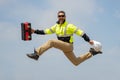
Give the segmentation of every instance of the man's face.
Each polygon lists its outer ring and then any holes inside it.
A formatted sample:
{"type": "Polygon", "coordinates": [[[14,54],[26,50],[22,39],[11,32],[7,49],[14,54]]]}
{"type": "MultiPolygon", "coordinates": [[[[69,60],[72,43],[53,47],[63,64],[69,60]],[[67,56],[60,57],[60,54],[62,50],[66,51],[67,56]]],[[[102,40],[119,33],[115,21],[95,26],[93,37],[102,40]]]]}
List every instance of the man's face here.
{"type": "Polygon", "coordinates": [[[58,20],[60,24],[63,24],[66,18],[65,14],[63,13],[59,13],[58,16],[58,20]]]}

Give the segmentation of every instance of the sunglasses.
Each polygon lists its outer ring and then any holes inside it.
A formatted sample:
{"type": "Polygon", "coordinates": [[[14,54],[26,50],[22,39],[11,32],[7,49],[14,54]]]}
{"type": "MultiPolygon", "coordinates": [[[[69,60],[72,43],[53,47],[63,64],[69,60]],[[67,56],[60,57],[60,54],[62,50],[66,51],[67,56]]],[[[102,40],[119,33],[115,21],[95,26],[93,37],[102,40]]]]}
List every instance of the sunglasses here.
{"type": "Polygon", "coordinates": [[[58,17],[65,17],[65,15],[58,15],[58,17]]]}

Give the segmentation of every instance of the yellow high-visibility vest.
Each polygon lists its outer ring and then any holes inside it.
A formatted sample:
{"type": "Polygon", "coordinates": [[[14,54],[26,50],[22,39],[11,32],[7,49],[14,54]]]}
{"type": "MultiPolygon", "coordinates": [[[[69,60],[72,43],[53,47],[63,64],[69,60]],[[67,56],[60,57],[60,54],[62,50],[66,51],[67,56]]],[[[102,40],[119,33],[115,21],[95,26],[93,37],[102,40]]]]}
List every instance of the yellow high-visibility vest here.
{"type": "Polygon", "coordinates": [[[70,38],[69,42],[72,43],[73,43],[73,35],[74,33],[78,35],[78,36],[82,36],[84,33],[84,31],[78,28],[74,25],[72,24],[67,24],[69,23],[65,21],[62,25],[60,24],[56,24],[50,28],[48,29],[46,29],[44,30],[45,34],[51,34],[55,33],[58,37],[70,37],[70,38]]]}

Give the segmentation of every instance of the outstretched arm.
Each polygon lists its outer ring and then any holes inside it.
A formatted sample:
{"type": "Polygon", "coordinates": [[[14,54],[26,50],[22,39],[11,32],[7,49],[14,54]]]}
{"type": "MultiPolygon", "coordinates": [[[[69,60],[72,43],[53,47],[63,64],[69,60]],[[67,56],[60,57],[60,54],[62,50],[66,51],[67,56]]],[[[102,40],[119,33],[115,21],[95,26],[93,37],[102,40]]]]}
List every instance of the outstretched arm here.
{"type": "Polygon", "coordinates": [[[86,33],[84,33],[82,37],[82,39],[83,37],[85,41],[89,42],[89,44],[93,45],[94,44],[93,40],[90,40],[90,39],[86,33]]]}
{"type": "Polygon", "coordinates": [[[36,29],[38,30],[31,29],[31,33],[39,34],[42,35],[51,34],[55,33],[56,25],[53,26],[44,30],[40,30],[36,29]]]}
{"type": "Polygon", "coordinates": [[[31,29],[31,33],[39,34],[44,35],[45,34],[44,30],[37,30],[31,29]]]}

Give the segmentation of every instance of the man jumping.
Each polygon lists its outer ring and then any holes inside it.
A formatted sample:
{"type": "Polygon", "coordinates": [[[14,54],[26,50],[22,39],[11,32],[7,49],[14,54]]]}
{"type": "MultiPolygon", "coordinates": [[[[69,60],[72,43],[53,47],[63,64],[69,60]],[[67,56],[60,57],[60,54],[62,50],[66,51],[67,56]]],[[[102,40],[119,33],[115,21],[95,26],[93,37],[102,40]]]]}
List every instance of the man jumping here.
{"type": "Polygon", "coordinates": [[[75,34],[81,37],[87,42],[91,45],[95,44],[94,43],[93,40],[91,40],[85,32],[74,25],[67,22],[66,19],[66,15],[64,11],[60,11],[57,13],[58,17],[58,22],[57,20],[56,24],[49,28],[44,30],[36,30],[32,29],[32,33],[43,35],[51,34],[55,33],[58,39],[52,39],[47,41],[47,42],[36,49],[35,48],[34,53],[28,54],[26,55],[30,58],[36,60],[38,60],[39,56],[41,56],[44,52],[53,47],[58,49],[62,50],[65,55],[73,64],[77,66],[78,65],[82,62],[88,59],[97,54],[101,54],[101,52],[100,51],[96,51],[94,48],[90,48],[89,52],[86,53],[77,57],[75,55],[73,51],[73,34],[75,34]]]}

